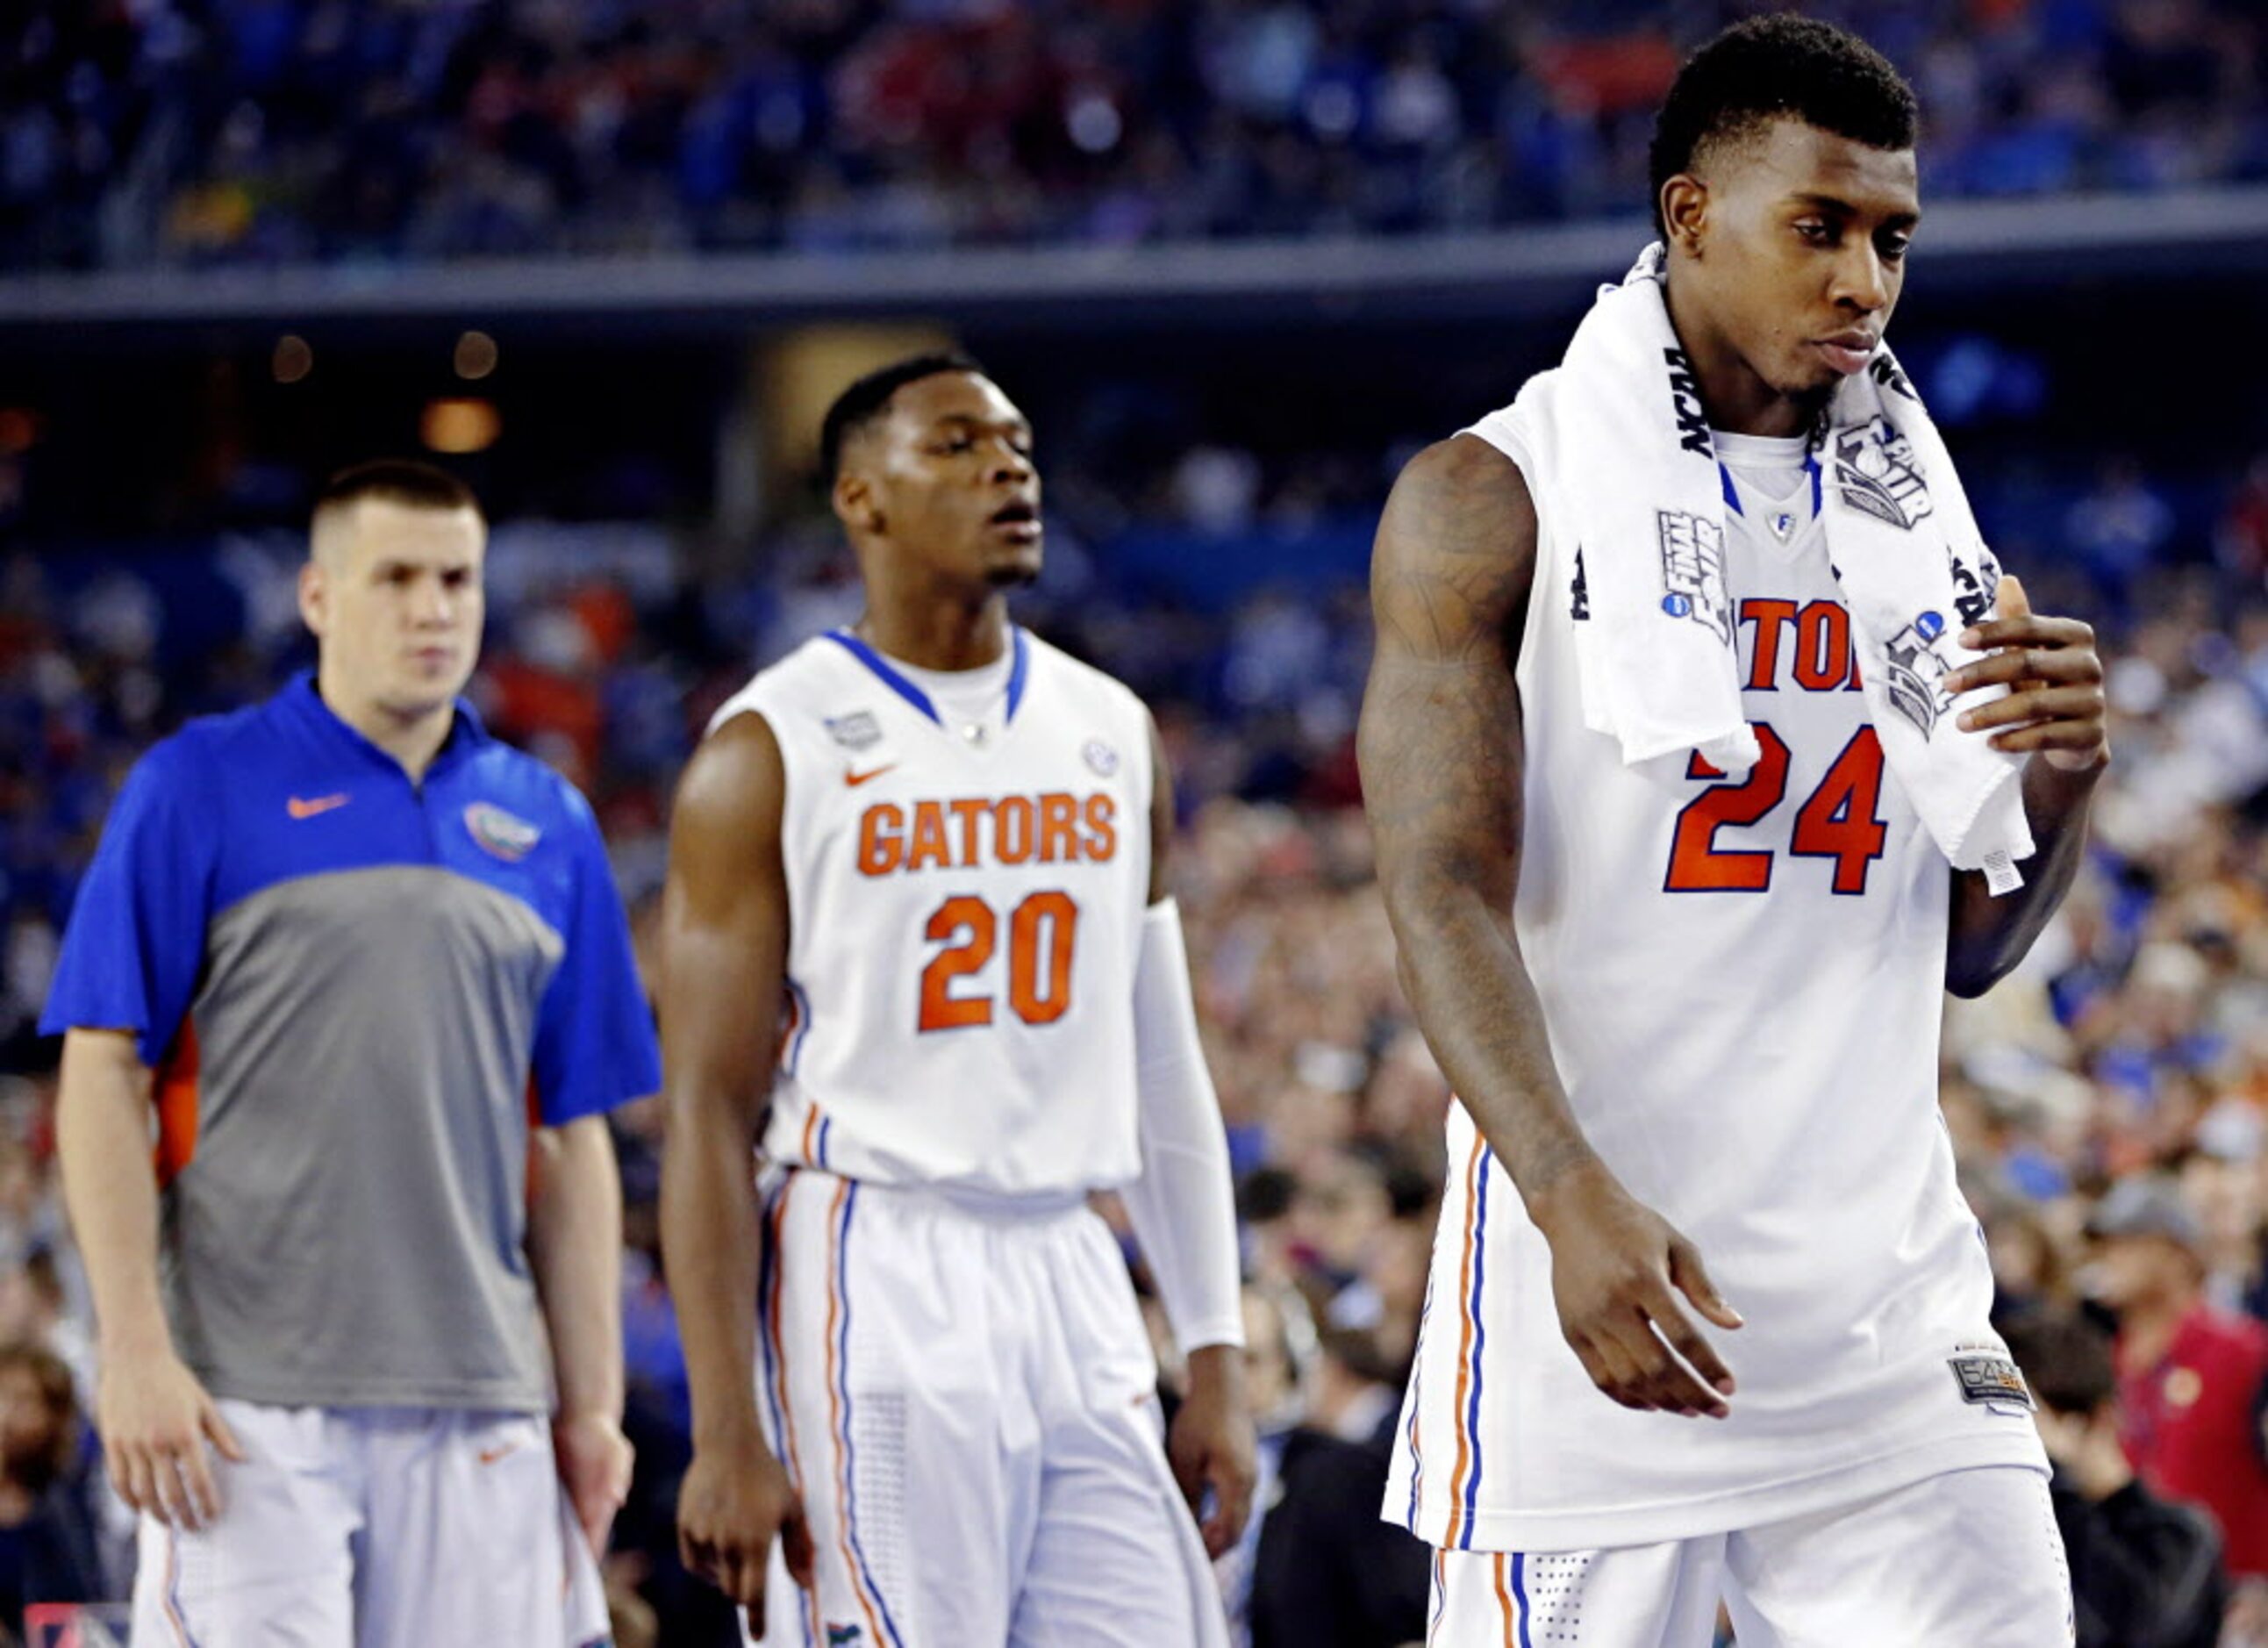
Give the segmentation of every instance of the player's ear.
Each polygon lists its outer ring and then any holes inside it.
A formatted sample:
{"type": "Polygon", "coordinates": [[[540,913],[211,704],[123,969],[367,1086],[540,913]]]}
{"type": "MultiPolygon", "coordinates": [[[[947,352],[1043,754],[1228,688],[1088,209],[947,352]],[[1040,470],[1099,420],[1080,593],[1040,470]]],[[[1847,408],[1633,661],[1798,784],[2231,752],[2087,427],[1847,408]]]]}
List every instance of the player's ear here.
{"type": "Polygon", "coordinates": [[[883,516],[873,484],[865,476],[847,469],[838,475],[830,498],[834,512],[848,528],[868,533],[880,529],[883,516]]]}
{"type": "Polygon", "coordinates": [[[1681,173],[1665,181],[1658,201],[1667,238],[1667,249],[1698,258],[1706,222],[1709,200],[1708,185],[1690,173],[1681,173]]]}
{"type": "Polygon", "coordinates": [[[320,639],[326,632],[328,617],[328,589],[324,569],[319,557],[312,555],[299,568],[297,584],[297,599],[299,614],[311,633],[320,639]]]}

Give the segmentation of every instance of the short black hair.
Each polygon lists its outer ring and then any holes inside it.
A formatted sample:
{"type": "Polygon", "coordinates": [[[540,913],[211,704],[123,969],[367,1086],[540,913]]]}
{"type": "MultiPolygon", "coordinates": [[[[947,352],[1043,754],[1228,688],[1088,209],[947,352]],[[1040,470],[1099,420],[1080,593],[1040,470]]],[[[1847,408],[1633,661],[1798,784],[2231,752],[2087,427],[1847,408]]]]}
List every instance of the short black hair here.
{"type": "Polygon", "coordinates": [[[1699,48],[1680,70],[1657,117],[1648,159],[1656,232],[1667,232],[1660,215],[1660,190],[1670,178],[1692,170],[1697,154],[1707,146],[1749,135],[1775,117],[1786,115],[1869,147],[1899,151],[1915,146],[1919,109],[1912,88],[1886,57],[1859,38],[1831,24],[1787,12],[1749,18],[1724,31],[1699,48]]]}
{"type": "Polygon", "coordinates": [[[387,458],[364,462],[337,471],[327,480],[315,499],[313,513],[315,516],[370,497],[411,506],[444,511],[468,508],[481,514],[477,496],[465,481],[434,465],[414,460],[387,458]]]}
{"type": "Polygon", "coordinates": [[[821,426],[819,457],[821,484],[831,491],[839,474],[843,450],[850,437],[881,416],[897,391],[910,383],[940,373],[959,373],[986,375],[981,365],[963,352],[947,351],[927,352],[896,361],[863,375],[842,391],[827,410],[821,426]]]}
{"type": "Polygon", "coordinates": [[[2038,1403],[2053,1414],[2083,1417],[2095,1414],[2115,1400],[2117,1378],[2110,1334],[2082,1313],[2068,1309],[2045,1308],[2009,1321],[2004,1335],[2038,1403]]]}

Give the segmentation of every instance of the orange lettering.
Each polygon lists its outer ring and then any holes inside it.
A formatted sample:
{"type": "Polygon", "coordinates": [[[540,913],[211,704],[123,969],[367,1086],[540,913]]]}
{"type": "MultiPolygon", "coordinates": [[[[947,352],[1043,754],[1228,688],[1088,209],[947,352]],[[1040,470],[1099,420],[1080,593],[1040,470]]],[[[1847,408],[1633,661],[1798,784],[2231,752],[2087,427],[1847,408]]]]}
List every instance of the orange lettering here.
{"type": "Polygon", "coordinates": [[[1040,833],[1038,859],[1044,864],[1066,860],[1076,862],[1080,855],[1080,845],[1077,831],[1078,802],[1071,794],[1051,792],[1039,797],[1040,833]]]}
{"type": "Polygon", "coordinates": [[[1748,691],[1775,691],[1781,624],[1794,623],[1798,609],[1793,601],[1772,599],[1745,599],[1741,605],[1742,622],[1756,624],[1752,666],[1746,685],[1748,691]]]}
{"type": "Polygon", "coordinates": [[[1816,600],[1806,605],[1800,615],[1798,641],[1793,673],[1797,684],[1809,691],[1829,691],[1841,686],[1848,674],[1850,658],[1848,614],[1839,603],[1816,600]]]}
{"type": "Polygon", "coordinates": [[[864,876],[879,876],[895,871],[902,861],[903,811],[895,803],[883,802],[870,806],[861,817],[857,866],[864,876]]]}
{"type": "Polygon", "coordinates": [[[1115,857],[1116,843],[1115,826],[1116,806],[1114,798],[1107,793],[1098,792],[1086,798],[1085,815],[1089,833],[1085,854],[1090,861],[1107,861],[1115,857]]]}
{"type": "Polygon", "coordinates": [[[1002,865],[1019,865],[1029,860],[1033,850],[1035,815],[1032,800],[1020,796],[1002,798],[995,806],[995,856],[1002,865]]]}
{"type": "Polygon", "coordinates": [[[961,824],[961,851],[958,864],[963,868],[974,867],[979,860],[979,820],[990,810],[990,803],[982,799],[959,799],[947,803],[947,809],[961,824]]]}
{"type": "Polygon", "coordinates": [[[951,856],[946,835],[943,809],[932,800],[917,802],[905,868],[911,872],[932,867],[950,867],[951,856]]]}

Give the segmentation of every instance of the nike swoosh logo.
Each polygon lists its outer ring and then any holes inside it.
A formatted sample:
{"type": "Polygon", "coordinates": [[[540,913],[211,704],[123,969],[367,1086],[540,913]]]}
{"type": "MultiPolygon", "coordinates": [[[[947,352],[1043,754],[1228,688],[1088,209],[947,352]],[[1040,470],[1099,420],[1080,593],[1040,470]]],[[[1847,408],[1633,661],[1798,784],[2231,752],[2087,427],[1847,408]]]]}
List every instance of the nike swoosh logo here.
{"type": "Polygon", "coordinates": [[[476,1456],[479,1463],[483,1466],[492,1465],[521,1450],[519,1445],[515,1443],[480,1450],[476,1456]]]}
{"type": "Polygon", "coordinates": [[[287,811],[292,819],[301,821],[347,805],[352,797],[344,792],[313,798],[289,797],[287,801],[287,811]]]}
{"type": "Polygon", "coordinates": [[[847,787],[856,787],[894,770],[897,763],[891,763],[862,773],[846,768],[844,781],[847,787]]]}

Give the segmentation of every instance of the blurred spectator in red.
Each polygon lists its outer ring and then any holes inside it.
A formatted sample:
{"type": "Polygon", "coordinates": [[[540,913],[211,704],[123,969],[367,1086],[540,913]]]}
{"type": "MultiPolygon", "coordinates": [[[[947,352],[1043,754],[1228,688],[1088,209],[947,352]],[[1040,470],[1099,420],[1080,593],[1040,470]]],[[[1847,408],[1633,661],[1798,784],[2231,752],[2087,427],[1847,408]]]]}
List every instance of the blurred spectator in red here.
{"type": "Polygon", "coordinates": [[[2007,1343],[2034,1390],[2038,1428],[2053,1465],[2052,1497],[2073,1581],[2075,1648],[2213,1648],[2220,1636],[2228,1585],[2220,1558],[2220,1542],[2209,1520],[2195,1508],[2160,1499],[2137,1479],[2119,1444],[2119,1418],[2110,1343],[2099,1327],[2073,1311],[2043,1309],[2007,1330],[2007,1343]]]}
{"type": "Polygon", "coordinates": [[[2147,1487],[2165,1497],[2193,1502],[2213,1513],[2222,1534],[2229,1571],[2239,1578],[2268,1575],[2268,1470],[2260,1424],[2264,1374],[2268,1376],[2268,1326],[2218,1310],[2205,1297],[2201,1227],[2171,1180],[2155,1176],[2126,1179],[2112,1186],[2088,1223],[2097,1245],[2095,1264],[2097,1296],[2117,1314],[2117,1359],[2123,1441],[2127,1457],[2147,1487]]]}

